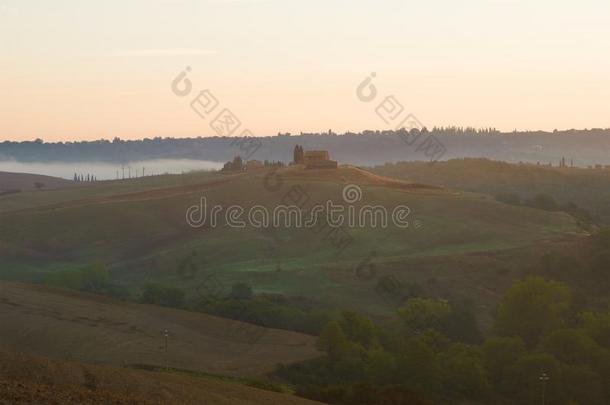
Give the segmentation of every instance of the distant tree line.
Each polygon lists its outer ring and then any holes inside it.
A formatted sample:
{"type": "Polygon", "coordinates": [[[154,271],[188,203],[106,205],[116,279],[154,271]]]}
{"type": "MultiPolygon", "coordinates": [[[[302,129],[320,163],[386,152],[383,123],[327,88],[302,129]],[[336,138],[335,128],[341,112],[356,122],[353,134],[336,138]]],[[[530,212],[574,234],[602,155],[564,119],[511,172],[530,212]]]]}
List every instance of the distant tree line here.
{"type": "MultiPolygon", "coordinates": [[[[28,162],[48,162],[101,161],[119,163],[158,159],[198,159],[218,162],[232,160],[239,148],[235,146],[235,137],[212,137],[182,138],[159,137],[131,141],[122,139],[48,143],[40,139],[20,142],[6,141],[0,143],[0,158],[28,162]]],[[[560,156],[542,149],[532,156],[532,148],[538,145],[552,145],[553,150],[569,150],[587,164],[603,163],[610,146],[610,129],[599,129],[556,131],[500,132],[493,128],[433,127],[428,134],[439,138],[445,145],[448,152],[446,158],[477,155],[499,160],[525,160],[556,161],[560,156]]],[[[332,132],[289,134],[260,137],[261,146],[252,158],[259,160],[291,160],[296,144],[305,149],[327,149],[333,158],[345,163],[364,165],[382,164],[391,161],[425,159],[409,148],[399,136],[400,131],[384,130],[366,130],[359,133],[349,132],[339,135],[332,132]]]]}
{"type": "MultiPolygon", "coordinates": [[[[238,172],[242,171],[246,169],[246,165],[247,163],[242,160],[241,156],[237,155],[239,156],[234,157],[232,161],[226,162],[221,170],[223,172],[238,172]]],[[[285,164],[281,161],[274,161],[266,160],[262,163],[264,167],[275,168],[285,167],[285,164]]]]}

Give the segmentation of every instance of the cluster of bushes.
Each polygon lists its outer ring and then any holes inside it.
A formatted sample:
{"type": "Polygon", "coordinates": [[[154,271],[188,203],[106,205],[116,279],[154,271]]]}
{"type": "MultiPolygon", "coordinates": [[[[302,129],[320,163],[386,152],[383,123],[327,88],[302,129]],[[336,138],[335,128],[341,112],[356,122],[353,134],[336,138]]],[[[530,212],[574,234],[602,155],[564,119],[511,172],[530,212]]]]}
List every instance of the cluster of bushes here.
{"type": "MultiPolygon", "coordinates": [[[[226,162],[221,170],[223,172],[237,172],[245,170],[246,165],[240,156],[237,156],[231,161],[226,162]]],[[[272,161],[266,160],[263,162],[263,166],[269,168],[281,168],[287,166],[281,161],[272,161]]]]}
{"type": "Polygon", "coordinates": [[[233,160],[233,161],[226,162],[221,170],[221,171],[226,172],[238,171],[242,171],[246,168],[241,157],[240,156],[236,156],[233,160]]]}
{"type": "Polygon", "coordinates": [[[302,386],[297,389],[296,395],[326,403],[374,404],[389,405],[401,404],[418,405],[433,405],[433,402],[426,398],[422,394],[415,392],[405,385],[388,385],[381,387],[369,383],[364,382],[360,383],[326,386],[321,388],[316,386],[302,386]]]}
{"type": "Polygon", "coordinates": [[[590,242],[575,251],[562,252],[558,254],[551,252],[543,255],[540,266],[536,269],[538,273],[545,277],[561,281],[571,286],[577,295],[577,302],[582,306],[605,308],[610,307],[610,297],[608,293],[610,289],[610,230],[602,230],[593,236],[590,242]]]}
{"type": "Polygon", "coordinates": [[[266,294],[254,295],[250,287],[243,283],[237,283],[232,286],[231,292],[225,296],[212,299],[204,298],[199,303],[197,309],[209,314],[232,319],[245,321],[267,327],[289,330],[315,335],[319,334],[324,326],[334,316],[330,311],[320,308],[310,303],[292,299],[280,294],[266,294]]]}
{"type": "Polygon", "coordinates": [[[410,403],[426,403],[425,399],[446,402],[473,401],[488,403],[507,402],[521,404],[537,403],[544,388],[548,403],[604,404],[610,402],[610,312],[577,312],[570,291],[565,285],[538,277],[531,277],[517,283],[506,292],[496,311],[493,330],[494,334],[479,344],[467,344],[448,337],[447,321],[452,307],[446,303],[418,298],[409,300],[398,312],[404,327],[399,331],[380,327],[364,316],[353,312],[343,312],[339,320],[329,322],[320,334],[318,344],[325,356],[311,361],[278,368],[278,375],[296,385],[299,395],[336,404],[378,404],[393,403],[381,392],[399,390],[414,397],[410,403]],[[540,379],[544,372],[548,379],[540,379]],[[358,396],[355,392],[367,393],[358,396]]]}
{"type": "Polygon", "coordinates": [[[197,301],[188,300],[184,289],[159,283],[145,283],[140,294],[133,296],[123,287],[111,283],[109,273],[104,264],[97,262],[77,270],[61,271],[48,275],[44,280],[46,285],[106,295],[126,300],[131,299],[146,304],[199,311],[213,315],[273,328],[289,330],[318,336],[322,329],[336,314],[332,311],[320,307],[303,299],[290,298],[280,294],[266,294],[254,295],[250,286],[244,283],[235,283],[226,295],[213,298],[202,297],[197,301]]]}
{"type": "Polygon", "coordinates": [[[194,310],[217,316],[241,321],[272,328],[290,330],[313,335],[318,335],[322,329],[336,314],[332,311],[318,307],[312,303],[299,298],[290,298],[280,294],[253,294],[251,287],[244,283],[235,283],[229,292],[221,296],[201,296],[196,301],[188,300],[186,291],[182,289],[157,283],[146,283],[143,288],[138,302],[176,308],[194,310]]]}
{"type": "Polygon", "coordinates": [[[186,293],[182,289],[157,283],[148,283],[143,286],[142,292],[139,298],[132,296],[127,289],[111,282],[110,276],[109,272],[104,264],[100,262],[95,262],[76,270],[68,270],[55,272],[46,276],[43,281],[47,285],[60,288],[64,288],[104,295],[125,300],[130,300],[137,299],[140,303],[152,304],[176,308],[186,308],[186,293]]]}
{"type": "Polygon", "coordinates": [[[404,305],[396,311],[404,323],[403,328],[405,332],[411,335],[416,335],[429,330],[435,330],[453,341],[471,344],[480,343],[483,338],[478,326],[474,308],[471,302],[465,300],[450,302],[426,298],[415,297],[407,300],[404,305]]]}
{"type": "Polygon", "coordinates": [[[148,283],[144,285],[140,301],[141,303],[158,305],[176,308],[185,308],[186,296],[184,290],[175,287],[167,286],[157,283],[148,283]]]}
{"type": "Polygon", "coordinates": [[[107,295],[121,299],[129,299],[129,292],[121,286],[111,283],[109,273],[104,264],[100,262],[96,262],[76,270],[68,270],[55,272],[46,276],[43,281],[46,284],[54,287],[65,288],[94,293],[107,295]]]}

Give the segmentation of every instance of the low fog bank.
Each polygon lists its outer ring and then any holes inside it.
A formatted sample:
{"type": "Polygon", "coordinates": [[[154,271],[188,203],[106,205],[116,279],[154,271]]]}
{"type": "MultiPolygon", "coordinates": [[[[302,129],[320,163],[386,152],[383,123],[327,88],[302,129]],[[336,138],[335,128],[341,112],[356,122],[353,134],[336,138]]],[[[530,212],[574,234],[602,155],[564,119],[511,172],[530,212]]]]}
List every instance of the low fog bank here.
{"type": "Polygon", "coordinates": [[[0,172],[7,172],[37,174],[62,178],[72,180],[75,174],[85,176],[89,175],[94,176],[99,180],[107,180],[163,174],[177,174],[185,172],[204,170],[216,170],[222,168],[223,163],[211,161],[184,159],[159,159],[157,160],[136,161],[125,164],[98,162],[20,162],[12,160],[0,161],[0,172]]]}

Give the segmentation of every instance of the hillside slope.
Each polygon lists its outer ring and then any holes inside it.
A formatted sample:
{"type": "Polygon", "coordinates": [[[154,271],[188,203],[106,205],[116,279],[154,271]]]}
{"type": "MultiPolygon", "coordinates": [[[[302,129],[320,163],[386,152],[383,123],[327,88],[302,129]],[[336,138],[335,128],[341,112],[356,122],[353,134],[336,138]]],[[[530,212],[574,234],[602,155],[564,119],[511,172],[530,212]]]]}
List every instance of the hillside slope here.
{"type": "Polygon", "coordinates": [[[93,295],[54,289],[33,285],[1,282],[0,290],[0,346],[13,350],[53,358],[118,365],[143,364],[191,370],[223,375],[246,376],[262,375],[273,370],[278,363],[289,363],[309,359],[319,355],[314,346],[315,338],[297,333],[275,330],[197,313],[146,305],[127,303],[93,295]],[[165,353],[163,332],[166,328],[169,332],[168,349],[165,353]]]}
{"type": "Polygon", "coordinates": [[[233,175],[211,174],[193,175],[182,184],[180,176],[160,179],[143,179],[132,192],[121,182],[111,182],[82,190],[47,192],[47,201],[39,200],[28,208],[16,208],[15,199],[0,200],[0,278],[11,280],[42,280],[59,271],[74,270],[95,261],[102,261],[110,268],[113,282],[129,287],[135,295],[144,282],[156,281],[186,289],[191,296],[195,296],[197,286],[211,274],[218,278],[226,290],[235,282],[247,282],[257,291],[301,296],[334,306],[370,307],[369,294],[362,295],[363,282],[354,275],[348,280],[335,278],[338,272],[359,268],[372,259],[377,266],[422,257],[437,257],[503,250],[532,245],[536,242],[583,234],[574,219],[565,213],[544,211],[500,204],[491,197],[378,176],[357,168],[347,166],[335,171],[307,170],[291,167],[274,171],[264,170],[233,175]],[[360,186],[361,196],[353,205],[357,210],[366,205],[381,205],[391,212],[397,205],[407,205],[411,211],[407,229],[394,226],[345,228],[342,236],[327,230],[284,227],[260,229],[254,227],[232,228],[225,225],[193,227],[186,223],[185,214],[190,207],[197,207],[204,196],[209,207],[239,205],[246,211],[256,205],[272,208],[282,204],[292,204],[297,190],[306,200],[305,209],[331,201],[342,205],[344,187],[351,184],[360,186]]]}
{"type": "Polygon", "coordinates": [[[45,190],[67,188],[86,185],[91,183],[78,183],[60,178],[35,174],[20,173],[2,172],[0,170],[0,193],[14,191],[28,191],[37,189],[36,182],[39,185],[41,190],[45,190]]]}
{"type": "Polygon", "coordinates": [[[78,404],[115,404],[119,405],[152,404],[195,404],[218,405],[256,405],[260,404],[299,405],[315,404],[317,403],[290,395],[267,391],[208,377],[193,377],[181,374],[153,372],[54,360],[40,357],[15,353],[0,348],[0,404],[47,404],[51,405],[78,404]]]}
{"type": "Polygon", "coordinates": [[[457,159],[432,165],[420,162],[403,162],[374,167],[372,171],[380,175],[421,182],[449,188],[494,195],[502,193],[514,193],[523,198],[530,198],[536,194],[543,193],[552,196],[561,204],[572,202],[590,211],[593,216],[607,224],[610,223],[610,169],[562,168],[531,164],[513,164],[485,159],[457,159]]]}

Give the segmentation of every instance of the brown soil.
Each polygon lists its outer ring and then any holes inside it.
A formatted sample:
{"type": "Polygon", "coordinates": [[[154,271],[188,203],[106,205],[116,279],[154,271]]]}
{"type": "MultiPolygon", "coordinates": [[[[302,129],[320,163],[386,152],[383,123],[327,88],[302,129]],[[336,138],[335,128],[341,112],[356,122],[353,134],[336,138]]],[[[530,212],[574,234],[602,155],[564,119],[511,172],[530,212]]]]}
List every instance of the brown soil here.
{"type": "Polygon", "coordinates": [[[211,377],[196,377],[179,374],[164,373],[52,360],[40,357],[0,351],[0,404],[58,404],[198,404],[221,405],[271,404],[304,405],[316,403],[291,395],[267,391],[211,377]]]}
{"type": "Polygon", "coordinates": [[[92,183],[86,183],[76,182],[59,178],[48,176],[32,174],[22,173],[0,172],[0,193],[8,191],[28,191],[37,189],[34,184],[38,182],[43,184],[41,191],[52,189],[56,189],[80,186],[91,184],[92,183]]]}
{"type": "Polygon", "coordinates": [[[447,191],[441,187],[395,179],[374,174],[366,170],[350,165],[342,165],[337,169],[306,169],[301,165],[296,165],[278,170],[278,174],[286,178],[305,179],[312,179],[324,181],[331,181],[345,184],[350,183],[366,186],[379,186],[405,190],[415,192],[442,192],[447,191]]]}
{"type": "Polygon", "coordinates": [[[198,371],[222,375],[245,376],[262,375],[272,371],[278,363],[288,363],[310,359],[319,356],[314,337],[292,332],[265,328],[246,323],[210,316],[204,314],[149,305],[133,304],[93,295],[32,285],[0,282],[0,345],[10,350],[59,359],[116,365],[144,364],[198,371]],[[162,332],[169,329],[168,348],[166,353],[162,332]]]}

